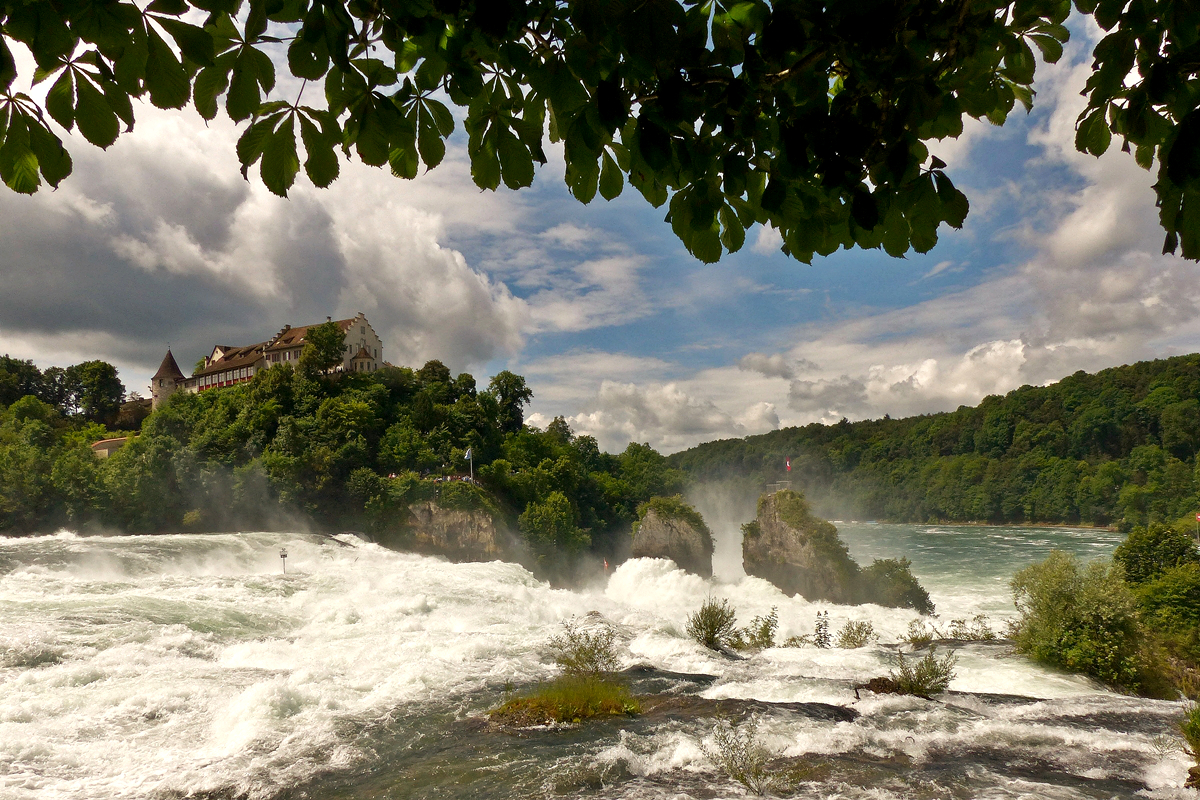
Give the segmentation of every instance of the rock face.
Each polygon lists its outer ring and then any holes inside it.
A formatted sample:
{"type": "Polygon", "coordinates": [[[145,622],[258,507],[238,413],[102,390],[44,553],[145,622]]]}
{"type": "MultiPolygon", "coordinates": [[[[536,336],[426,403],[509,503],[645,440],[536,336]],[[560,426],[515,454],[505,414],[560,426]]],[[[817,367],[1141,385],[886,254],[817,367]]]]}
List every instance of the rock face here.
{"type": "Polygon", "coordinates": [[[672,560],[683,569],[706,578],[712,576],[712,561],[713,545],[710,533],[705,529],[699,529],[684,518],[664,515],[654,508],[648,508],[634,534],[631,557],[663,558],[672,560]]]}
{"type": "Polygon", "coordinates": [[[783,490],[760,498],[756,520],[744,526],[743,551],[743,565],[746,573],[768,580],[789,595],[799,594],[809,600],[825,600],[837,603],[853,603],[855,599],[859,569],[831,523],[813,516],[803,496],[791,490],[783,490]]]}
{"type": "Polygon", "coordinates": [[[446,509],[429,500],[415,503],[409,507],[409,517],[405,531],[405,548],[422,553],[447,556],[451,561],[462,562],[500,560],[509,555],[511,550],[509,537],[497,527],[492,516],[487,511],[446,509]]]}

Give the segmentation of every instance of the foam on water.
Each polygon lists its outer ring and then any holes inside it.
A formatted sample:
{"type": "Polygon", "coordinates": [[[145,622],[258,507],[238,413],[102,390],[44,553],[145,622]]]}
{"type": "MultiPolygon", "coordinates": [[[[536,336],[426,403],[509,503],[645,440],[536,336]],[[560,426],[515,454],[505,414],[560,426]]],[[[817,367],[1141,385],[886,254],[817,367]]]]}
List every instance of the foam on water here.
{"type": "MultiPolygon", "coordinates": [[[[397,553],[350,539],[250,532],[237,535],[81,538],[66,534],[0,543],[0,797],[18,799],[161,797],[216,791],[266,798],[322,775],[349,772],[377,757],[368,733],[510,683],[534,682],[554,674],[544,646],[564,619],[597,611],[617,627],[624,664],[648,663],[661,669],[720,676],[703,694],[708,697],[852,704],[863,716],[854,724],[776,717],[763,722],[766,741],[783,754],[897,753],[916,761],[945,748],[1002,747],[1050,760],[1079,759],[1072,767],[1104,777],[1112,770],[1134,770],[1165,799],[1182,781],[1183,757],[1153,755],[1152,732],[1124,732],[1070,721],[1089,714],[1170,716],[1174,706],[1116,697],[1083,679],[1038,668],[992,644],[963,647],[953,690],[1023,695],[1043,701],[998,706],[955,694],[944,705],[908,698],[870,696],[856,702],[848,683],[887,673],[894,648],[916,614],[873,606],[841,607],[790,598],[756,577],[723,584],[684,573],[665,560],[637,559],[618,566],[601,592],[555,590],[513,563],[450,564],[440,559],[397,553]],[[702,648],[683,636],[687,616],[709,595],[731,600],[742,623],[778,608],[781,637],[811,633],[817,610],[828,610],[833,632],[849,619],[869,620],[882,636],[880,645],[850,651],[776,647],[737,663],[702,648]],[[288,576],[280,575],[279,548],[288,550],[288,576]]],[[[701,747],[707,728],[668,724],[646,736],[623,732],[579,759],[645,780],[664,775],[715,777],[701,747]]],[[[617,793],[670,798],[675,790],[631,780],[617,793]]],[[[958,594],[958,583],[932,580],[917,571],[941,604],[958,594]]],[[[991,596],[976,607],[999,605],[991,596]]],[[[842,790],[826,784],[824,797],[842,790]]]]}

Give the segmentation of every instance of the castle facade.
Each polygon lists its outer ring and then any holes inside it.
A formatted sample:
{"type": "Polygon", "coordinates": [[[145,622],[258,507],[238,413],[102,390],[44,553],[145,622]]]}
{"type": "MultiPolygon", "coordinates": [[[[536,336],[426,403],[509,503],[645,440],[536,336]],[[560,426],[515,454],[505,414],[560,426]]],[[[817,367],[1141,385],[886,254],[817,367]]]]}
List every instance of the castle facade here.
{"type": "MultiPolygon", "coordinates": [[[[169,348],[151,383],[152,408],[156,409],[177,391],[198,392],[231,385],[249,380],[260,371],[279,363],[297,363],[304,345],[306,332],[316,324],[296,327],[286,325],[268,341],[242,346],[216,345],[191,377],[184,376],[169,348]]],[[[334,371],[376,371],[383,363],[383,343],[363,314],[359,312],[354,318],[335,321],[345,334],[343,361],[334,371]]]]}

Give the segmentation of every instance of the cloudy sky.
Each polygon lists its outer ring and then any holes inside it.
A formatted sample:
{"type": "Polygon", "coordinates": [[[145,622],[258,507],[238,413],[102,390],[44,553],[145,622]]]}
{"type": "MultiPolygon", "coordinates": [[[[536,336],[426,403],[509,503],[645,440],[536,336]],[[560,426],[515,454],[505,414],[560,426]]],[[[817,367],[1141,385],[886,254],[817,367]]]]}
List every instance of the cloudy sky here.
{"type": "Polygon", "coordinates": [[[433,357],[482,379],[506,367],[526,376],[535,394],[530,421],[543,424],[560,413],[611,451],[637,439],[669,452],[712,439],[758,433],[788,425],[948,410],[1026,384],[1043,384],[1071,373],[1200,349],[1200,267],[1162,255],[1151,177],[1116,147],[1100,160],[1074,152],[1073,128],[1088,70],[1088,32],[1079,29],[1061,64],[1040,69],[1034,113],[1017,112],[1003,128],[970,123],[962,138],[930,145],[972,201],[964,230],[946,230],[932,253],[897,260],[875,251],[844,251],[806,266],[782,255],[772,230],[752,230],[745,250],[708,267],[690,258],[657,211],[630,189],[615,201],[579,205],[563,187],[561,161],[554,156],[527,191],[480,192],[470,181],[460,125],[443,166],[410,182],[359,164],[346,164],[333,188],[318,191],[300,180],[288,201],[270,195],[255,176],[242,180],[234,152],[237,131],[226,118],[207,125],[193,111],[165,113],[143,105],[136,128],[105,153],[72,136],[75,173],[58,189],[31,198],[0,192],[0,351],[49,365],[102,357],[118,365],[127,388],[143,391],[169,343],[185,370],[214,345],[258,342],[283,327],[365,312],[383,338],[388,361],[416,366],[433,357]]]}

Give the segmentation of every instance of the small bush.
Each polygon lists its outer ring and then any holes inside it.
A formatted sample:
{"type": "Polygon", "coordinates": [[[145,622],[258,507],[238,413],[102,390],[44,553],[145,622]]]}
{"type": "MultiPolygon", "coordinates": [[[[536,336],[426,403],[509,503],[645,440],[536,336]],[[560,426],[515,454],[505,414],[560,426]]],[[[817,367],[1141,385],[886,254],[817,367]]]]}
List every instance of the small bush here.
{"type": "Polygon", "coordinates": [[[784,640],[781,646],[784,647],[794,648],[809,646],[813,646],[813,640],[811,636],[807,635],[793,635],[784,640]]]}
{"type": "Polygon", "coordinates": [[[702,744],[701,748],[707,757],[729,777],[740,783],[749,790],[761,795],[786,789],[785,781],[767,767],[774,755],[757,737],[758,719],[752,718],[740,725],[725,719],[719,721],[713,731],[713,747],[702,744]]]}
{"type": "Polygon", "coordinates": [[[931,622],[927,625],[924,620],[916,619],[909,622],[907,631],[901,640],[916,648],[924,647],[936,639],[943,638],[941,633],[931,622]]]}
{"type": "Polygon", "coordinates": [[[564,621],[562,634],[552,637],[549,644],[554,654],[555,661],[563,670],[565,675],[579,678],[600,677],[616,672],[619,666],[615,645],[615,633],[608,625],[602,629],[591,632],[582,629],[576,621],[564,621]]]}
{"type": "Polygon", "coordinates": [[[944,692],[955,676],[954,669],[957,663],[957,657],[951,652],[941,659],[936,658],[936,648],[932,648],[920,661],[913,662],[906,660],[902,653],[897,653],[898,664],[897,669],[889,673],[889,678],[895,683],[896,693],[918,696],[928,699],[934,694],[944,692]]]}
{"type": "Polygon", "coordinates": [[[854,649],[864,647],[879,639],[870,621],[849,621],[839,632],[837,638],[837,647],[844,649],[854,649]]]}
{"type": "Polygon", "coordinates": [[[955,619],[951,621],[949,632],[949,638],[967,641],[994,641],[998,635],[991,629],[987,615],[979,614],[973,617],[970,623],[963,619],[955,619]]]}
{"type": "Polygon", "coordinates": [[[816,619],[813,640],[814,645],[819,648],[826,649],[831,648],[831,637],[829,631],[829,627],[828,612],[819,612],[816,619]]]}
{"type": "Polygon", "coordinates": [[[497,723],[517,727],[582,721],[586,719],[601,716],[630,715],[640,713],[641,707],[625,686],[592,677],[565,676],[540,687],[528,694],[512,698],[488,713],[489,717],[497,723]]]}
{"type": "Polygon", "coordinates": [[[775,647],[775,635],[778,625],[778,617],[777,610],[774,606],[768,615],[755,617],[751,622],[749,626],[737,632],[742,647],[763,649],[775,647]]]}
{"type": "Polygon", "coordinates": [[[706,599],[698,611],[689,617],[686,629],[687,634],[697,642],[710,649],[718,650],[723,646],[727,646],[735,636],[736,611],[724,600],[718,601],[711,597],[706,599]]]}

